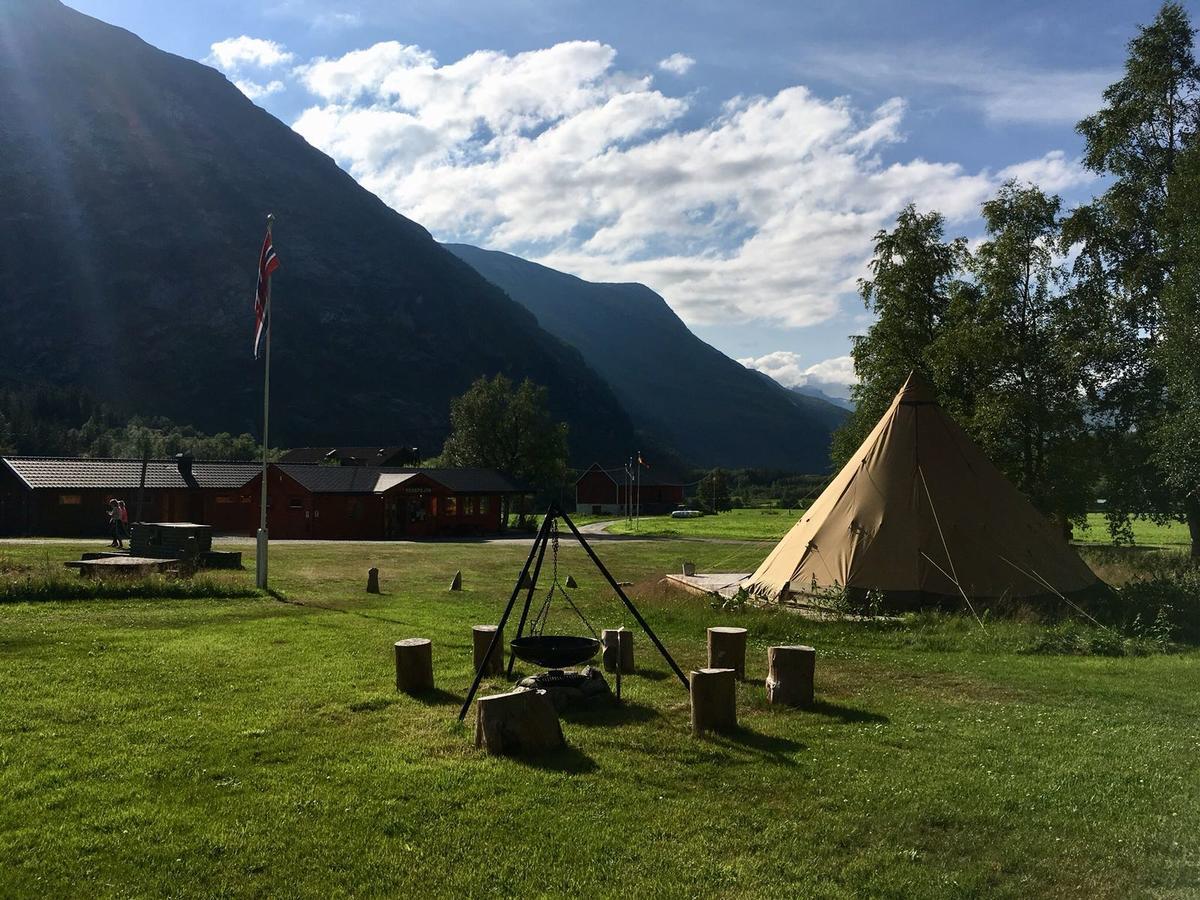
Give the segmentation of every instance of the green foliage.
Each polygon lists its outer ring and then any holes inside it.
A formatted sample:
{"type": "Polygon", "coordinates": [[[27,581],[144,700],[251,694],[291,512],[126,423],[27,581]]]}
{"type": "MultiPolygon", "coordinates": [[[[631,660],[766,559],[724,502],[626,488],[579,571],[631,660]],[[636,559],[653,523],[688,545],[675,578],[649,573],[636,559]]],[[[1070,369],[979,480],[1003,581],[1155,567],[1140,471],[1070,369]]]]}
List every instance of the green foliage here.
{"type": "Polygon", "coordinates": [[[852,354],[859,381],[851,391],[856,409],[834,436],[833,457],[838,466],[845,462],[876,423],[911,370],[918,372],[931,382],[937,382],[929,353],[942,328],[953,297],[961,289],[960,274],[967,252],[965,239],[944,240],[944,218],[939,212],[920,213],[911,204],[900,213],[894,230],[877,232],[870,269],[872,278],[859,280],[860,295],[877,320],[864,335],[853,338],[852,354]]]}
{"type": "Polygon", "coordinates": [[[1182,5],[1166,2],[1155,19],[1130,42],[1123,76],[1104,92],[1104,108],[1077,125],[1086,143],[1084,160],[1090,168],[1109,179],[1106,192],[1071,215],[1064,226],[1064,246],[1075,247],[1076,304],[1094,332],[1088,389],[1099,452],[1096,457],[1104,461],[1109,514],[1116,524],[1135,513],[1166,518],[1187,512],[1195,538],[1200,538],[1200,509],[1193,492],[1197,483],[1188,472],[1197,440],[1189,434],[1187,372],[1178,355],[1187,345],[1191,317],[1170,300],[1171,287],[1187,292],[1178,270],[1196,207],[1183,208],[1174,196],[1177,188],[1185,201],[1189,194],[1187,179],[1178,172],[1194,145],[1200,110],[1200,72],[1193,54],[1194,32],[1182,5]],[[1181,450],[1158,453],[1159,445],[1167,440],[1181,450]]]}
{"type": "Polygon", "coordinates": [[[1054,251],[1059,242],[1059,198],[1046,196],[1038,187],[1009,181],[982,209],[988,237],[971,261],[978,301],[961,317],[952,315],[932,354],[939,362],[940,383],[960,386],[948,405],[988,454],[1039,509],[1063,522],[1083,522],[1095,472],[1082,388],[1089,335],[1065,288],[1068,274],[1055,260],[1054,251]]]}
{"type": "Polygon", "coordinates": [[[248,434],[233,435],[226,433],[208,435],[188,425],[178,425],[165,418],[126,417],[79,389],[40,385],[0,388],[0,452],[29,455],[140,458],[144,453],[159,458],[185,452],[198,459],[219,460],[250,460],[260,458],[261,448],[256,439],[248,434]]]}
{"type": "Polygon", "coordinates": [[[695,504],[704,511],[712,514],[733,509],[733,504],[730,497],[728,476],[724,470],[717,468],[708,472],[699,482],[696,488],[695,504]]]}
{"type": "Polygon", "coordinates": [[[449,466],[470,466],[496,469],[533,488],[544,489],[558,486],[563,481],[567,459],[567,424],[553,421],[548,409],[547,389],[527,379],[517,386],[502,373],[492,378],[481,377],[461,396],[451,401],[451,432],[443,447],[442,463],[449,466]]]}

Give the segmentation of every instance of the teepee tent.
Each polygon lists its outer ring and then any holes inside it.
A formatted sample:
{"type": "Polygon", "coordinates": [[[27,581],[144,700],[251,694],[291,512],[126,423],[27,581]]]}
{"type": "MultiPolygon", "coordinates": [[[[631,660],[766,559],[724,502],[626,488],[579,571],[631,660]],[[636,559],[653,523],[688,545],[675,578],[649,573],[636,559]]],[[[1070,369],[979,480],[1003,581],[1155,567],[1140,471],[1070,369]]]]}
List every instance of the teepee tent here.
{"type": "Polygon", "coordinates": [[[1074,550],[937,404],[930,389],[915,375],[910,376],[882,418],[841,471],[746,583],[773,596],[839,586],[856,591],[879,590],[891,603],[910,604],[949,598],[1022,598],[1068,596],[1097,586],[1100,582],[1074,550]]]}

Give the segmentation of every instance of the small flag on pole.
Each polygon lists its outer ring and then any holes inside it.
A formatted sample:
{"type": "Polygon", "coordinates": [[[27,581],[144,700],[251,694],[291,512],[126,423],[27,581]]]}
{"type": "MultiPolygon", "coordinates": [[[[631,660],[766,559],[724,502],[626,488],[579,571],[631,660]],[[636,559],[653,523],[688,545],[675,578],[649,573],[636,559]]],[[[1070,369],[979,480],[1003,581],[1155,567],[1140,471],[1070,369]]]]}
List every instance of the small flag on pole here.
{"type": "Polygon", "coordinates": [[[258,360],[263,337],[269,326],[270,277],[273,272],[277,270],[280,264],[273,247],[271,231],[268,227],[260,253],[258,273],[258,280],[254,305],[255,317],[254,358],[258,360]]]}

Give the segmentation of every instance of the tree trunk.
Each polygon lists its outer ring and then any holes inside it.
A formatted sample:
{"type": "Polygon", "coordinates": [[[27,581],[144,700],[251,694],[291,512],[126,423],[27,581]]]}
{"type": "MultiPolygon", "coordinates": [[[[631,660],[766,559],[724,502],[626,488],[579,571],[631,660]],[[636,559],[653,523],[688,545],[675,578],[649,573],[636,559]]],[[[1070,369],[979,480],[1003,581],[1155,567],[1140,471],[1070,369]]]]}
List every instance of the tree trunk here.
{"type": "Polygon", "coordinates": [[[1200,558],[1200,499],[1191,493],[1185,500],[1185,511],[1190,537],[1190,554],[1193,559],[1200,558]]]}
{"type": "Polygon", "coordinates": [[[408,693],[417,693],[433,690],[434,684],[431,640],[421,638],[408,638],[395,643],[394,648],[397,690],[408,693]]]}
{"type": "Polygon", "coordinates": [[[736,705],[736,687],[735,672],[728,668],[703,668],[690,673],[691,724],[694,735],[700,736],[709,731],[727,731],[737,728],[736,705]]]}

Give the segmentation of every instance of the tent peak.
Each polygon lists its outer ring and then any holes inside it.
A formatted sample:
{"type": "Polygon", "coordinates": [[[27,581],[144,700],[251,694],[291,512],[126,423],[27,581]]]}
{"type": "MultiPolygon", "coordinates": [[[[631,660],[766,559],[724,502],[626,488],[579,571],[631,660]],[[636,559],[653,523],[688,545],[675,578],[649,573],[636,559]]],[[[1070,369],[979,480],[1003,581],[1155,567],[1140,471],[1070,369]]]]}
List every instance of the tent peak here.
{"type": "Polygon", "coordinates": [[[930,384],[918,371],[912,370],[897,394],[895,400],[904,404],[922,404],[927,403],[936,404],[936,397],[930,384]]]}

